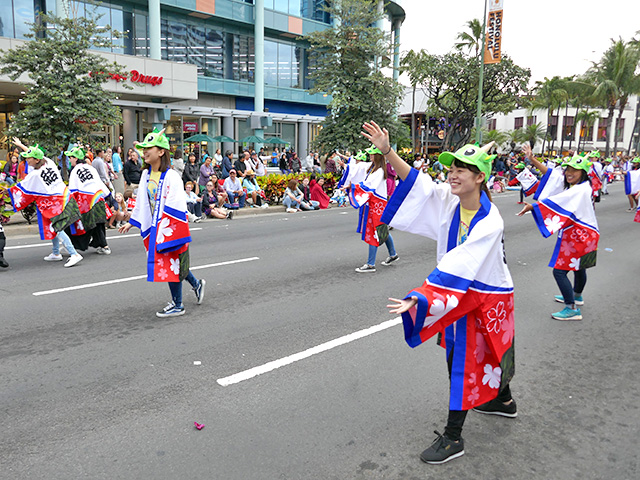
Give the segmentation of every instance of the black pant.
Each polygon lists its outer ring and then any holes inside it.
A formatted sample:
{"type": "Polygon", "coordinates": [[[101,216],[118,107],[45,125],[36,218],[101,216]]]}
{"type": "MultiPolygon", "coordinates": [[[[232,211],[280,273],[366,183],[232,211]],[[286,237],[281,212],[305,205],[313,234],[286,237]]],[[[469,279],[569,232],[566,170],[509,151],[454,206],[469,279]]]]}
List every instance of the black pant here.
{"type": "Polygon", "coordinates": [[[573,305],[575,302],[574,293],[580,295],[582,294],[587,281],[586,269],[574,271],[574,284],[573,288],[570,281],[568,278],[568,271],[553,268],[553,275],[557,283],[563,297],[566,305],[573,305]]]}
{"type": "MultiPolygon", "coordinates": [[[[456,441],[460,439],[463,426],[468,410],[449,410],[448,419],[444,434],[450,439],[456,441]]],[[[504,388],[500,389],[496,399],[504,403],[509,402],[512,398],[509,385],[507,384],[504,388]]],[[[451,382],[451,377],[453,358],[453,353],[454,349],[452,348],[447,360],[449,376],[451,382]]]]}

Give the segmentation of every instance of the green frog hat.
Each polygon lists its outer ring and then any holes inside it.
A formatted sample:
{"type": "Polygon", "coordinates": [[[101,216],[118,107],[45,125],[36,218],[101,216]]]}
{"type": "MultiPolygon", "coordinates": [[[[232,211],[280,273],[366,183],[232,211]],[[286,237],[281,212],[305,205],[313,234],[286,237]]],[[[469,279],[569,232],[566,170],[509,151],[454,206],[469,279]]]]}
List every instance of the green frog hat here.
{"type": "Polygon", "coordinates": [[[170,150],[169,140],[164,133],[165,129],[163,129],[160,131],[155,127],[154,130],[146,136],[143,142],[135,144],[136,149],[141,150],[155,146],[162,149],[170,150]]]}
{"type": "Polygon", "coordinates": [[[526,165],[523,163],[522,162],[518,163],[515,167],[517,169],[524,169],[526,165]]]}
{"type": "Polygon", "coordinates": [[[587,160],[588,159],[592,158],[596,159],[600,159],[601,157],[601,155],[599,151],[595,150],[586,155],[587,160]]]}
{"type": "Polygon", "coordinates": [[[366,161],[367,159],[367,153],[363,152],[364,151],[360,151],[355,155],[355,159],[358,161],[366,161]]]}
{"type": "Polygon", "coordinates": [[[438,161],[445,166],[450,167],[455,159],[457,159],[465,163],[476,166],[481,172],[485,173],[485,182],[489,179],[491,172],[493,159],[495,159],[497,155],[488,155],[488,152],[495,143],[493,141],[480,148],[478,145],[468,144],[464,146],[455,152],[443,152],[438,157],[438,161]]]}
{"type": "Polygon", "coordinates": [[[74,157],[78,159],[83,160],[85,157],[85,152],[81,148],[76,146],[77,147],[73,147],[70,151],[65,151],[64,154],[68,157],[74,157]]]}
{"type": "Polygon", "coordinates": [[[39,145],[35,145],[28,148],[28,150],[24,152],[21,152],[20,155],[25,158],[34,158],[40,160],[44,159],[44,152],[40,147],[39,145]]]}
{"type": "Polygon", "coordinates": [[[640,163],[640,157],[636,157],[630,162],[633,163],[640,163]]]}
{"type": "Polygon", "coordinates": [[[366,154],[370,155],[374,154],[378,154],[382,155],[382,153],[380,149],[379,149],[374,145],[373,145],[365,150],[366,154]]]}
{"type": "Polygon", "coordinates": [[[588,159],[580,155],[574,155],[571,159],[566,159],[561,165],[563,168],[568,166],[578,170],[582,169],[588,172],[592,164],[588,159]]]}

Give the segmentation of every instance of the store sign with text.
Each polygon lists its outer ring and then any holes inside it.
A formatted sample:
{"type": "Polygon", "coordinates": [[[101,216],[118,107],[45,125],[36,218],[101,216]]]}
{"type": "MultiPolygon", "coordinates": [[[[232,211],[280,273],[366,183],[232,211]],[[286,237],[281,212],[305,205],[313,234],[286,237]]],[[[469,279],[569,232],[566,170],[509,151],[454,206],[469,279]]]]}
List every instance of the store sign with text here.
{"type": "Polygon", "coordinates": [[[187,121],[183,122],[183,132],[188,133],[195,133],[199,131],[199,127],[198,122],[185,122],[187,121]]]}
{"type": "MultiPolygon", "coordinates": [[[[163,81],[163,76],[158,76],[144,75],[136,70],[132,70],[128,73],[122,74],[108,73],[107,75],[113,80],[120,82],[128,80],[135,83],[147,84],[153,86],[161,85],[163,81]]],[[[88,74],[91,75],[91,72],[88,74]]]]}

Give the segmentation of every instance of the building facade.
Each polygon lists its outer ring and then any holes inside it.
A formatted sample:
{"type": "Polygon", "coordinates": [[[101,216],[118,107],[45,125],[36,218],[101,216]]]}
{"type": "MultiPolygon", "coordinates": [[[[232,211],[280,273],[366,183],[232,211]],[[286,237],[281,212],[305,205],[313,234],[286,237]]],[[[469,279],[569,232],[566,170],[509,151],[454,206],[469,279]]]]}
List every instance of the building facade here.
{"type": "MultiPolygon", "coordinates": [[[[125,33],[124,38],[112,38],[114,47],[100,51],[109,59],[125,66],[133,90],[126,90],[115,78],[104,87],[119,94],[115,103],[122,108],[123,125],[91,134],[102,143],[112,145],[120,143],[126,148],[156,126],[164,126],[174,145],[182,145],[185,138],[198,133],[227,136],[237,140],[252,135],[283,140],[304,156],[326,114],[330,98],[321,94],[310,94],[308,45],[301,37],[315,31],[331,28],[332,19],[324,9],[326,0],[106,0],[95,6],[72,0],[0,0],[0,49],[12,48],[24,39],[29,30],[25,22],[33,22],[39,11],[52,11],[61,16],[82,16],[93,9],[101,16],[99,23],[125,33]]],[[[21,78],[15,82],[0,76],[0,152],[8,146],[4,131],[13,114],[19,110],[19,100],[29,80],[21,78]]],[[[400,2],[381,2],[378,7],[384,10],[389,21],[379,26],[390,25],[397,40],[404,15],[400,2]]],[[[217,148],[238,150],[240,143],[205,145],[210,150],[217,148]]]]}

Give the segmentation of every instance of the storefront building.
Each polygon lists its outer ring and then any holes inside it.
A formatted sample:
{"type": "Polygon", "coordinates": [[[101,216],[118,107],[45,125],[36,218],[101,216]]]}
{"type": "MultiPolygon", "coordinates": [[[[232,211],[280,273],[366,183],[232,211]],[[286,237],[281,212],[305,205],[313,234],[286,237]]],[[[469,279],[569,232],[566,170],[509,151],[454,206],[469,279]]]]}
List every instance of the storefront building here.
{"type": "MultiPolygon", "coordinates": [[[[138,78],[133,90],[125,90],[119,81],[112,80],[104,87],[119,93],[115,103],[123,109],[123,125],[92,134],[100,143],[112,145],[121,143],[125,149],[155,126],[165,126],[174,145],[182,145],[184,139],[200,132],[211,136],[224,135],[237,140],[250,135],[257,135],[266,139],[276,137],[286,142],[301,155],[305,155],[325,116],[330,98],[321,94],[310,95],[308,46],[300,37],[314,31],[331,28],[332,20],[324,10],[325,0],[197,0],[102,1],[96,8],[81,1],[57,0],[0,0],[0,48],[11,48],[29,32],[25,22],[32,22],[39,11],[52,11],[64,16],[81,16],[93,9],[102,16],[98,23],[126,33],[125,38],[113,38],[114,47],[102,53],[126,68],[129,79],[138,78]]],[[[18,111],[25,84],[0,76],[0,156],[8,145],[4,130],[12,115],[18,111]]],[[[380,28],[390,25],[397,40],[405,12],[398,2],[381,2],[379,8],[384,8],[390,22],[381,22],[380,28]]],[[[228,143],[204,146],[212,153],[216,148],[238,150],[243,145],[228,143]]]]}

